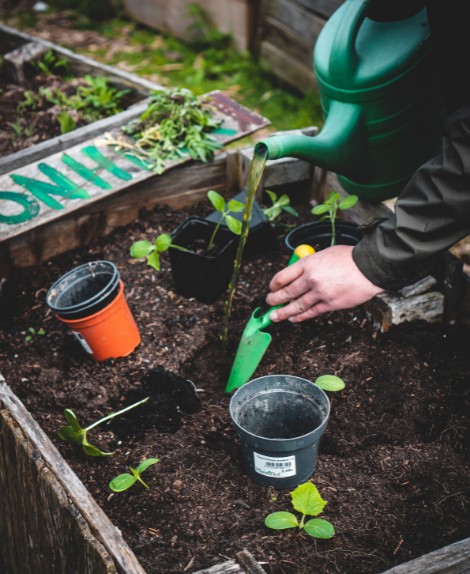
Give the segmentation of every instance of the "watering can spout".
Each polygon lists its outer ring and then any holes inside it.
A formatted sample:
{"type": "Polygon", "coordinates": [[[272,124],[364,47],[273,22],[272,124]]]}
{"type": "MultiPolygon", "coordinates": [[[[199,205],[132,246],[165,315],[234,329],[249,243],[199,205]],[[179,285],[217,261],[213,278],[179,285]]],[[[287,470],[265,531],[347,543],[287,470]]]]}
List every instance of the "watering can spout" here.
{"type": "Polygon", "coordinates": [[[361,182],[368,182],[373,176],[371,166],[370,155],[361,108],[355,104],[332,101],[324,126],[318,135],[312,137],[304,135],[275,135],[257,143],[255,147],[255,155],[261,155],[270,160],[291,157],[307,161],[344,176],[349,177],[361,182]]]}

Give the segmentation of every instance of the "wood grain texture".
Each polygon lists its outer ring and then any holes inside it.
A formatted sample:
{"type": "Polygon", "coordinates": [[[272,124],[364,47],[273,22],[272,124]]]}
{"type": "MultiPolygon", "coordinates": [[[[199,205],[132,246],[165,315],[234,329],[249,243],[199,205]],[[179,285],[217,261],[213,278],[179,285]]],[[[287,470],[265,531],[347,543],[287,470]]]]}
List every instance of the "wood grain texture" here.
{"type": "Polygon", "coordinates": [[[142,568],[120,533],[109,520],[39,426],[0,376],[0,484],[3,502],[0,508],[0,521],[2,550],[12,574],[60,574],[76,572],[82,574],[110,574],[116,572],[130,574],[145,574],[142,568]]]}

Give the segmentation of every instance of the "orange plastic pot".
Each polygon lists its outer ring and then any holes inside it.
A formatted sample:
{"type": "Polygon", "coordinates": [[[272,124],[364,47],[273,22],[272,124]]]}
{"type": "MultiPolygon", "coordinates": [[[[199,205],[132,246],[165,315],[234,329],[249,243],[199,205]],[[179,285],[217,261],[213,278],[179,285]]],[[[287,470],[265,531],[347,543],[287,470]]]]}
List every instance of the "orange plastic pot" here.
{"type": "Polygon", "coordinates": [[[97,361],[103,361],[107,359],[127,356],[137,347],[141,340],[139,331],[124,295],[124,285],[120,279],[119,291],[114,299],[102,309],[86,317],[75,319],[67,319],[57,314],[58,319],[69,327],[84,349],[97,361]]]}

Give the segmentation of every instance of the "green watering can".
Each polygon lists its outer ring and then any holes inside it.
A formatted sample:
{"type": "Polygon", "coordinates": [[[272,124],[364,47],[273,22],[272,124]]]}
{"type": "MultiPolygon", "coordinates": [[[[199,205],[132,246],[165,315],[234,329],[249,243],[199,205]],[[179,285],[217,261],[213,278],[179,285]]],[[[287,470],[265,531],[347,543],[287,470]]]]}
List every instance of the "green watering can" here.
{"type": "Polygon", "coordinates": [[[346,0],[327,22],[318,38],[314,52],[314,69],[319,88],[325,122],[319,134],[313,137],[292,135],[273,136],[255,145],[255,155],[267,155],[268,159],[294,157],[313,163],[336,173],[345,190],[369,201],[378,202],[398,195],[416,169],[439,151],[443,126],[446,118],[445,109],[433,68],[427,12],[416,0],[406,14],[390,14],[384,19],[378,19],[373,9],[379,3],[368,0],[346,0]]]}

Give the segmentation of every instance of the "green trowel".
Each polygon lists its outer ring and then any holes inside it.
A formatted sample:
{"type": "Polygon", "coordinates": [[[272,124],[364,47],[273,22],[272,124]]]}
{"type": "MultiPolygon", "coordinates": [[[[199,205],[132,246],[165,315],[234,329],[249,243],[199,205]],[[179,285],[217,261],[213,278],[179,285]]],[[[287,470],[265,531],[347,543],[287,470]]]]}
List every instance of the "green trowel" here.
{"type": "MultiPolygon", "coordinates": [[[[272,311],[285,305],[279,305],[269,309],[267,312],[262,313],[260,308],[255,309],[243,332],[228,381],[225,390],[228,393],[238,388],[248,381],[255,371],[258,366],[272,339],[272,335],[262,330],[271,325],[270,315],[272,311]]],[[[289,262],[289,266],[301,258],[314,253],[314,249],[308,245],[299,245],[294,251],[289,262]]]]}

